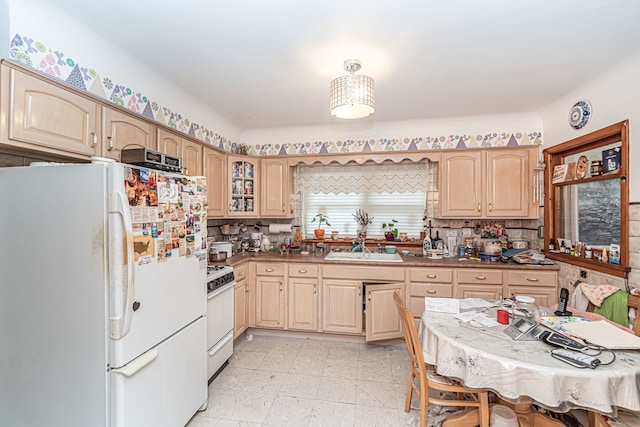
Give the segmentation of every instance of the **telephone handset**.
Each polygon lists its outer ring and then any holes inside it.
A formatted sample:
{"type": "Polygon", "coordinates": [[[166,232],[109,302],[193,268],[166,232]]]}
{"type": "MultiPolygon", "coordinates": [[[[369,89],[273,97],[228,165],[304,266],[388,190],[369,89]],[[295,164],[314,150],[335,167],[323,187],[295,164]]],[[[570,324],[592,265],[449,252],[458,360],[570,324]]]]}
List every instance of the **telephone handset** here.
{"type": "Polygon", "coordinates": [[[555,346],[560,347],[571,350],[580,351],[584,351],[590,348],[585,344],[576,340],[574,340],[564,335],[551,331],[543,331],[536,337],[540,340],[546,342],[555,346]]]}
{"type": "Polygon", "coordinates": [[[567,288],[561,288],[558,303],[558,309],[553,313],[557,316],[571,316],[572,312],[566,310],[568,302],[569,296],[569,292],[567,288]]]}

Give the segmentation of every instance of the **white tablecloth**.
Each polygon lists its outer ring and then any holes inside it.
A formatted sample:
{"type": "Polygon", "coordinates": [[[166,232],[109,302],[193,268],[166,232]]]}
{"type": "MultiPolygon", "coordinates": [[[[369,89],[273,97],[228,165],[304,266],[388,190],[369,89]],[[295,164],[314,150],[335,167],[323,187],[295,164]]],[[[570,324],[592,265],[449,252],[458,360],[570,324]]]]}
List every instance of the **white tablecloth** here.
{"type": "MultiPolygon", "coordinates": [[[[554,347],[538,341],[514,341],[503,332],[505,326],[491,327],[475,326],[457,319],[451,314],[424,312],[420,323],[420,337],[426,362],[437,366],[439,374],[459,379],[468,387],[491,389],[507,400],[527,396],[549,409],[562,413],[576,407],[595,410],[608,415],[615,415],[619,407],[640,412],[640,351],[617,352],[617,360],[608,366],[600,366],[595,369],[582,369],[573,367],[552,357],[550,352],[554,347]]],[[[610,360],[611,354],[605,353],[599,356],[604,363],[610,360]]]]}

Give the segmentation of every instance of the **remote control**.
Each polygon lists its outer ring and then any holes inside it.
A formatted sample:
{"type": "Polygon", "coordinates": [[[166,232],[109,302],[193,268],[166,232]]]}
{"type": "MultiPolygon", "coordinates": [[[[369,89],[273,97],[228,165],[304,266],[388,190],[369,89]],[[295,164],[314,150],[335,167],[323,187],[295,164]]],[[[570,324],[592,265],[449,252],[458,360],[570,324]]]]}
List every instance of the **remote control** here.
{"type": "Polygon", "coordinates": [[[585,368],[585,367],[593,369],[601,364],[600,360],[592,356],[582,353],[575,351],[564,349],[554,349],[551,353],[552,356],[569,364],[576,367],[585,368]]]}

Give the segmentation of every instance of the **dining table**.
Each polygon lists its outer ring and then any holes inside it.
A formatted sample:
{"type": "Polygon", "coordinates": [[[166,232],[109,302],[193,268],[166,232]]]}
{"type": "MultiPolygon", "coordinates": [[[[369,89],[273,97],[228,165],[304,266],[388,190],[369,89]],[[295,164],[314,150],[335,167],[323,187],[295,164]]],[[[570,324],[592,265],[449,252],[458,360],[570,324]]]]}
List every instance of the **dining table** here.
{"type": "MultiPolygon", "coordinates": [[[[474,320],[470,321],[461,320],[452,313],[424,311],[419,323],[419,335],[426,363],[434,365],[440,375],[457,379],[470,388],[483,388],[494,392],[502,401],[509,402],[520,408],[518,418],[527,418],[532,403],[559,414],[576,408],[616,417],[619,408],[640,413],[640,351],[614,350],[615,360],[610,364],[604,365],[614,357],[608,350],[597,356],[603,363],[595,369],[575,367],[553,357],[550,351],[556,347],[538,340],[514,340],[504,332],[507,325],[486,326],[474,320]]],[[[481,308],[489,319],[496,319],[496,307],[481,308]]]]}

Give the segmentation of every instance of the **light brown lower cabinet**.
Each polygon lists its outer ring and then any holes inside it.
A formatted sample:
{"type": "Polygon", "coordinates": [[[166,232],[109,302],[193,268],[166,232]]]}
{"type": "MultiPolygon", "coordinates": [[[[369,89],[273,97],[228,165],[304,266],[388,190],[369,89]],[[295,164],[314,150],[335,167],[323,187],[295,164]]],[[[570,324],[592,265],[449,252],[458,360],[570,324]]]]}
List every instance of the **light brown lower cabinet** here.
{"type": "Polygon", "coordinates": [[[279,328],[284,328],[285,324],[285,304],[284,277],[256,276],[256,326],[260,327],[279,328]]]}
{"type": "Polygon", "coordinates": [[[393,283],[391,284],[384,284],[366,285],[365,290],[366,297],[365,312],[366,323],[365,332],[366,341],[372,341],[399,338],[403,336],[403,332],[401,323],[393,297],[394,291],[398,290],[403,295],[404,283],[393,283]]]}
{"type": "Polygon", "coordinates": [[[241,335],[246,330],[247,326],[245,309],[246,307],[246,301],[247,285],[246,280],[237,281],[234,290],[234,339],[241,335]]]}
{"type": "Polygon", "coordinates": [[[323,332],[331,332],[357,334],[362,334],[362,326],[363,328],[362,315],[363,311],[362,304],[362,297],[363,285],[361,281],[349,280],[325,279],[323,283],[323,332]]]}
{"type": "Polygon", "coordinates": [[[503,296],[503,271],[495,269],[465,269],[457,269],[457,298],[472,298],[495,299],[501,299],[503,296]]]}
{"type": "Polygon", "coordinates": [[[300,330],[315,331],[318,329],[318,279],[290,277],[288,283],[288,328],[300,330]]]}

